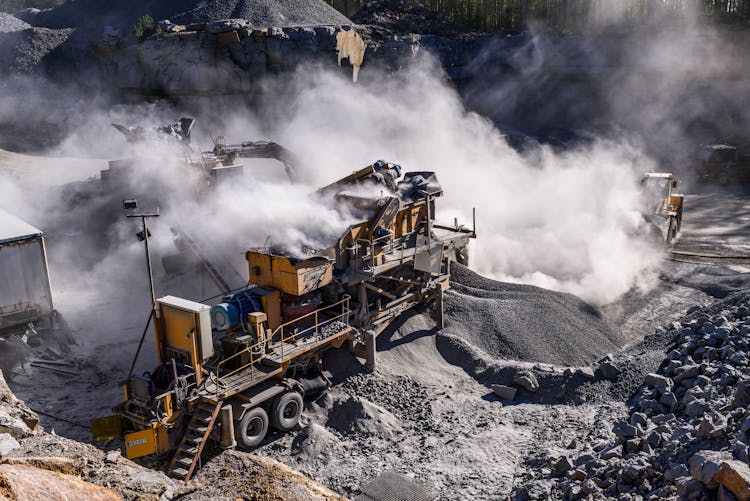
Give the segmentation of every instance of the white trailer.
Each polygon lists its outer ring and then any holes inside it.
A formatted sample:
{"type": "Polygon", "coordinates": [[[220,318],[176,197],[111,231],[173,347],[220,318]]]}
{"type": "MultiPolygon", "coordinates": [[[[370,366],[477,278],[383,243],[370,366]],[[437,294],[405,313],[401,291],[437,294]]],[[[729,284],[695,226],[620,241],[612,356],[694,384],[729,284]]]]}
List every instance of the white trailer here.
{"type": "Polygon", "coordinates": [[[44,238],[42,231],[5,210],[0,209],[0,334],[10,333],[28,324],[48,319],[54,312],[44,238]]]}

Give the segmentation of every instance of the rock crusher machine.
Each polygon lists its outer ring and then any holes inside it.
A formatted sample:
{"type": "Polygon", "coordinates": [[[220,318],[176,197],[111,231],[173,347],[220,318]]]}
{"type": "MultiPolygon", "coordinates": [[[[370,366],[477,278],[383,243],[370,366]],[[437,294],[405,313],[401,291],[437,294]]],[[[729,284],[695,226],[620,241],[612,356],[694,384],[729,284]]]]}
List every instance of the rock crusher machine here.
{"type": "Polygon", "coordinates": [[[433,303],[437,326],[442,328],[442,295],[449,284],[450,261],[465,255],[465,249],[476,230],[457,225],[445,226],[434,223],[435,200],[443,193],[432,172],[407,173],[401,178],[400,167],[380,161],[318,191],[318,196],[334,196],[335,200],[363,218],[321,253],[299,259],[270,248],[247,251],[250,287],[225,296],[220,304],[210,306],[170,296],[157,300],[155,330],[158,365],[153,372],[131,377],[123,383],[125,400],[114,409],[116,415],[91,422],[96,441],[122,437],[127,458],[173,453],[167,473],[187,482],[199,465],[202,451],[209,440],[223,448],[253,449],[262,442],[270,426],[282,432],[295,428],[303,409],[303,395],[319,378],[320,354],[327,349],[346,347],[374,367],[376,338],[394,319],[413,306],[433,303]],[[370,197],[361,194],[368,185],[372,191],[389,193],[370,197]],[[356,194],[341,191],[357,184],[356,194]]]}

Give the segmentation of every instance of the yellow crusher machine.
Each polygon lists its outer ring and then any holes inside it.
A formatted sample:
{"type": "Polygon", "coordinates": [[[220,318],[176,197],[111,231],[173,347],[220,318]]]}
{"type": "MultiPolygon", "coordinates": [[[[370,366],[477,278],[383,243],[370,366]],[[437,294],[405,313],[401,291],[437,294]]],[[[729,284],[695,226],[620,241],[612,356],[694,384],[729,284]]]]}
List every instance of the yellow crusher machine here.
{"type": "Polygon", "coordinates": [[[122,438],[127,458],[172,454],[167,473],[187,482],[199,466],[202,451],[209,440],[222,448],[251,450],[261,444],[269,428],[287,432],[296,426],[303,409],[303,395],[320,380],[321,353],[327,349],[345,347],[374,368],[377,336],[397,317],[413,306],[432,304],[437,327],[442,328],[442,292],[449,287],[450,261],[466,262],[468,240],[475,237],[475,228],[435,223],[435,200],[443,193],[433,172],[412,172],[401,175],[400,166],[379,161],[318,191],[317,196],[332,197],[359,218],[337,241],[319,253],[298,258],[273,248],[248,250],[249,287],[223,296],[221,303],[211,306],[171,296],[156,300],[154,325],[158,366],[150,373],[130,376],[123,384],[125,400],[113,409],[116,415],[92,421],[95,440],[122,438]]]}

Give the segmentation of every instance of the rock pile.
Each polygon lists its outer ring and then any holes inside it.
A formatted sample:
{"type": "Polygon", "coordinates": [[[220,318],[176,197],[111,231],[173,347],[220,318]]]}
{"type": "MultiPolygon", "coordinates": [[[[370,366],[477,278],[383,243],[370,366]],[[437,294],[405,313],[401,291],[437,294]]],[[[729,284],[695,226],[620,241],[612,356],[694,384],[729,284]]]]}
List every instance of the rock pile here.
{"type": "Polygon", "coordinates": [[[0,12],[0,65],[7,70],[3,76],[20,73],[25,74],[34,72],[49,54],[66,41],[74,30],[64,29],[58,30],[42,28],[34,28],[29,24],[11,15],[0,12]]]}
{"type": "Polygon", "coordinates": [[[227,18],[241,18],[256,28],[275,26],[328,25],[351,24],[347,18],[322,0],[212,0],[208,1],[188,0],[163,0],[159,2],[153,2],[149,0],[119,0],[103,3],[98,0],[79,0],[75,2],[66,2],[58,7],[23,16],[24,20],[35,26],[54,28],[74,28],[86,37],[98,37],[106,25],[124,33],[131,32],[141,16],[150,15],[154,20],[169,19],[179,24],[208,23],[227,18]]]}
{"type": "Polygon", "coordinates": [[[451,290],[445,297],[445,313],[449,321],[444,333],[455,336],[486,353],[490,358],[564,365],[587,365],[610,351],[619,350],[621,341],[597,309],[575,296],[527,285],[498,282],[481,276],[464,266],[453,264],[451,270],[451,290]]]}
{"type": "MultiPolygon", "coordinates": [[[[709,312],[694,307],[681,322],[676,322],[669,331],[674,340],[658,371],[647,375],[641,387],[631,398],[629,417],[614,423],[610,437],[595,442],[574,457],[556,457],[550,464],[553,476],[558,477],[553,492],[565,499],[577,499],[609,497],[620,499],[750,499],[750,471],[748,467],[750,436],[750,361],[750,310],[746,305],[750,296],[736,293],[709,312]]],[[[526,493],[517,493],[519,498],[528,497],[526,493]]]]}
{"type": "Polygon", "coordinates": [[[32,26],[16,17],[6,13],[0,11],[0,33],[5,33],[18,31],[30,28],[32,26]]]}

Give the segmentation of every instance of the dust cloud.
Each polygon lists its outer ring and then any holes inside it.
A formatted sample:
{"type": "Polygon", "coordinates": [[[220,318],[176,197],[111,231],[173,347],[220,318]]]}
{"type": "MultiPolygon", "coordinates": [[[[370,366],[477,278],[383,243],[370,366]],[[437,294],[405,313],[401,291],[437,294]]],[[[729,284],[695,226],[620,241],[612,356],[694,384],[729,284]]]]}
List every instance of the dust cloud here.
{"type": "MultiPolygon", "coordinates": [[[[637,47],[641,58],[623,48],[632,36],[612,44],[620,48],[619,59],[607,60],[608,52],[586,43],[574,54],[555,52],[543,36],[535,37],[515,56],[524,69],[499,83],[487,79],[483,92],[471,87],[459,95],[439,65],[423,51],[394,75],[370,66],[363,68],[357,85],[343,74],[313,66],[270,82],[284,89],[283,100],[271,91],[265,98],[266,110],[244,106],[220,106],[191,103],[106,107],[76,114],[78,125],[55,153],[75,157],[97,156],[115,158],[137,154],[159,159],[159,168],[133,174],[142,181],[126,195],[135,196],[146,185],[159,186],[143,202],[163,208],[154,248],[168,253],[173,243],[170,226],[185,224],[218,247],[230,248],[240,262],[242,248],[267,245],[271,240],[296,248],[321,248],[350,224],[347,214],[308,196],[315,189],[380,158],[401,164],[405,170],[435,170],[446,192],[437,216],[443,221],[471,224],[471,209],[476,207],[478,239],[472,243],[471,260],[475,270],[498,280],[527,283],[570,293],[597,304],[610,303],[633,287],[647,289],[653,282],[659,258],[658,246],[638,210],[641,204],[638,180],[643,171],[664,169],[658,143],[646,135],[660,128],[673,144],[703,108],[703,100],[682,101],[680,92],[686,80],[712,72],[726,75],[727,64],[713,61],[703,73],[690,45],[678,49],[682,41],[702,39],[712,48],[720,39],[707,28],[688,25],[670,28],[671,41],[658,34],[643,38],[637,47]],[[194,143],[195,149],[211,149],[211,134],[223,133],[229,141],[268,139],[281,143],[303,159],[304,182],[292,184],[274,167],[257,167],[254,161],[242,161],[248,166],[245,179],[208,194],[195,187],[201,183],[174,151],[150,147],[135,154],[108,122],[150,125],[174,121],[180,116],[198,117],[194,143]],[[573,124],[594,113],[572,105],[590,98],[600,115],[619,125],[615,129],[594,123],[585,140],[558,148],[535,144],[519,152],[498,126],[502,117],[527,111],[532,122],[573,117],[573,124]],[[620,82],[613,92],[581,95],[582,89],[542,102],[537,109],[524,101],[532,91],[520,92],[526,84],[541,81],[553,62],[575,66],[583,53],[595,72],[610,76],[601,83],[603,87],[620,82]],[[660,87],[638,93],[635,89],[651,82],[659,67],[670,71],[660,87]],[[467,95],[472,108],[484,111],[476,114],[465,105],[467,95]],[[691,105],[676,112],[679,102],[691,105]]],[[[4,187],[2,205],[14,212],[39,214],[31,221],[44,228],[61,221],[51,216],[64,201],[45,195],[32,195],[43,203],[30,203],[26,187],[20,192],[4,187]]],[[[100,229],[107,244],[101,258],[125,240],[131,245],[132,236],[120,212],[118,230],[100,229]]],[[[477,78],[481,79],[482,60],[476,61],[477,78]]],[[[552,90],[539,83],[533,92],[552,90]]],[[[101,204],[103,199],[93,195],[88,200],[101,204]]]]}
{"type": "Polygon", "coordinates": [[[471,225],[471,209],[476,207],[479,238],[472,244],[471,257],[473,266],[483,274],[502,280],[528,283],[575,294],[600,305],[609,302],[635,286],[647,287],[657,258],[639,212],[638,176],[655,165],[634,143],[601,140],[560,153],[542,146],[522,154],[510,147],[505,137],[490,121],[465,109],[457,92],[448,85],[437,65],[426,57],[406,71],[387,79],[368,77],[368,82],[355,86],[336,75],[323,72],[297,74],[299,97],[286,125],[278,132],[281,142],[302,155],[315,170],[320,184],[380,158],[401,164],[405,170],[435,170],[445,190],[445,197],[438,207],[438,217],[450,224],[456,216],[460,222],[471,225]]]}

